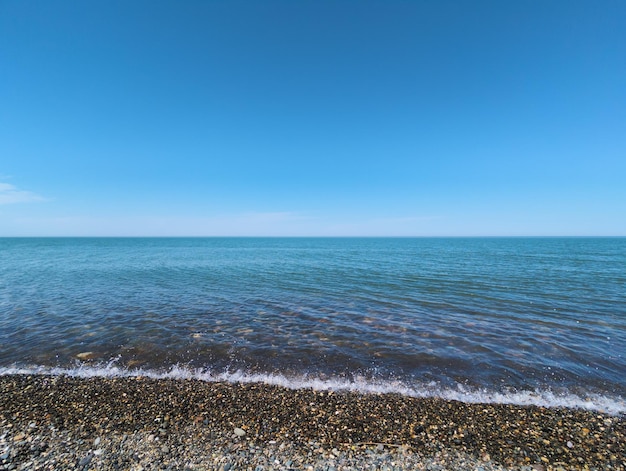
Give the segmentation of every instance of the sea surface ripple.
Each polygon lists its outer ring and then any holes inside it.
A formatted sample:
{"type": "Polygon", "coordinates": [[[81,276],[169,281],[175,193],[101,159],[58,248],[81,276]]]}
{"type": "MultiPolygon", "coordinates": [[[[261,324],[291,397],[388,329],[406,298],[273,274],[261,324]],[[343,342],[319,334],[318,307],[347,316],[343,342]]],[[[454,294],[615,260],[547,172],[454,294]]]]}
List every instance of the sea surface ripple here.
{"type": "Polygon", "coordinates": [[[331,387],[421,395],[437,395],[471,401],[530,402],[626,411],[626,238],[162,238],[0,238],[0,372],[52,372],[67,374],[144,374],[242,381],[251,378],[307,387],[331,387]]]}

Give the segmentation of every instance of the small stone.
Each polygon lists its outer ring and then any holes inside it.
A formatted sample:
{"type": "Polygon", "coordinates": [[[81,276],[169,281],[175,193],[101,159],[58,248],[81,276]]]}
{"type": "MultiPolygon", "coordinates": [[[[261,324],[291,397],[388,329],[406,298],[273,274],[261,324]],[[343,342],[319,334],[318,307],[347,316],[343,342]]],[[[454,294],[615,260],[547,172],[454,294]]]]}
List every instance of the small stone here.
{"type": "Polygon", "coordinates": [[[234,434],[238,437],[242,437],[246,435],[246,432],[242,429],[238,427],[235,427],[234,430],[234,434]]]}
{"type": "Polygon", "coordinates": [[[101,440],[100,436],[99,438],[98,436],[94,441],[94,447],[96,447],[100,444],[101,440]]]}
{"type": "Polygon", "coordinates": [[[88,352],[82,352],[77,354],[76,357],[77,358],[81,360],[85,360],[92,359],[96,356],[94,352],[90,351],[86,351],[88,352]]]}
{"type": "Polygon", "coordinates": [[[79,467],[86,467],[91,461],[93,457],[94,456],[90,453],[89,453],[79,461],[79,467]]]}
{"type": "Polygon", "coordinates": [[[97,449],[92,453],[96,456],[99,456],[103,454],[104,453],[104,449],[100,448],[98,449],[97,449]]]}
{"type": "Polygon", "coordinates": [[[572,449],[574,446],[572,442],[571,441],[567,441],[566,445],[567,445],[568,448],[572,449]]]}
{"type": "Polygon", "coordinates": [[[14,436],[14,441],[20,441],[22,440],[27,436],[23,433],[18,433],[18,434],[14,436]]]}
{"type": "Polygon", "coordinates": [[[169,453],[170,450],[168,446],[167,445],[163,445],[161,448],[162,453],[166,454],[169,453]]]}
{"type": "Polygon", "coordinates": [[[491,461],[489,460],[491,459],[489,454],[487,453],[486,453],[482,455],[482,460],[485,462],[491,461]]]}

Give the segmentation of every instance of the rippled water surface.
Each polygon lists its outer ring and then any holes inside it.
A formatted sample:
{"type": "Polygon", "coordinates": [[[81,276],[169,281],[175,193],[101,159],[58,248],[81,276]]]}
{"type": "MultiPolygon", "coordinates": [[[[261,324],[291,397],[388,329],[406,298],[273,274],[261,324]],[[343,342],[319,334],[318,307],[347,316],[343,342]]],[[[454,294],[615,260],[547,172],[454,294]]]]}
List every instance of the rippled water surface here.
{"type": "Polygon", "coordinates": [[[310,381],[344,381],[351,383],[398,385],[408,390],[479,391],[512,396],[527,391],[576,396],[586,400],[593,394],[622,403],[626,393],[626,238],[489,238],[456,239],[245,238],[101,239],[36,239],[0,239],[0,372],[51,368],[157,372],[181,371],[252,378],[306,378],[310,381]]]}

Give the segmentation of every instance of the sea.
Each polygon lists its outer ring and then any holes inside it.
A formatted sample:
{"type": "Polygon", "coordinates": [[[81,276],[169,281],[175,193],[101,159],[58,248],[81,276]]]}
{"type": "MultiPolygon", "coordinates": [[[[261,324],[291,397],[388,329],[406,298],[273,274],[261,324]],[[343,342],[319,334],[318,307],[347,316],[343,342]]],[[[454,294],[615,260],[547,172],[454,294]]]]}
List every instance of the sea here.
{"type": "Polygon", "coordinates": [[[141,376],[235,382],[261,382],[289,387],[388,393],[464,401],[582,408],[620,415],[626,413],[626,238],[0,238],[0,374],[46,374],[91,377],[141,376]]]}

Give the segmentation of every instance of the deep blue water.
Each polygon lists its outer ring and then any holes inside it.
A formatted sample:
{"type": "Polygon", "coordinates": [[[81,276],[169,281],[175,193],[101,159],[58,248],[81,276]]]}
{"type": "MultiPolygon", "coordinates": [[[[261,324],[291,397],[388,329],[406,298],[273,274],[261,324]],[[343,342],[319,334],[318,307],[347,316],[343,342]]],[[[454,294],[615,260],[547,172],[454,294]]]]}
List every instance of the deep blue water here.
{"type": "Polygon", "coordinates": [[[57,238],[9,239],[0,239],[0,374],[19,371],[68,372],[79,374],[162,374],[236,380],[265,380],[293,385],[384,390],[467,399],[580,405],[625,412],[626,391],[626,238],[57,238]]]}

